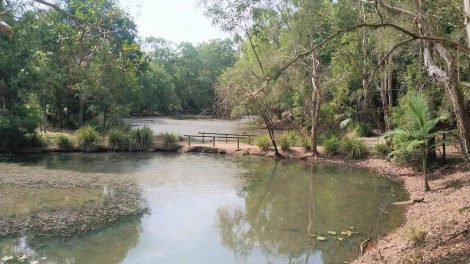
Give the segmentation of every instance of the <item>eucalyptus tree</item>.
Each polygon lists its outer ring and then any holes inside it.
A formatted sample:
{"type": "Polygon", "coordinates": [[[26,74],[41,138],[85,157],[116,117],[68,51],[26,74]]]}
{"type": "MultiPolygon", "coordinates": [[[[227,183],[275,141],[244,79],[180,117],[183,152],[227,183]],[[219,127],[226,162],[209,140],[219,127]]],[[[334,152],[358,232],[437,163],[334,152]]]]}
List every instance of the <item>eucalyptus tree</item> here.
{"type": "MultiPolygon", "coordinates": [[[[273,92],[272,85],[266,80],[270,74],[270,70],[267,64],[276,59],[274,49],[269,50],[269,45],[271,41],[276,45],[276,38],[278,34],[271,34],[270,27],[273,26],[271,29],[279,28],[279,16],[269,8],[269,1],[247,0],[225,0],[221,1],[211,0],[202,0],[201,3],[205,10],[206,15],[210,17],[215,25],[219,26],[223,30],[232,33],[239,39],[246,38],[246,41],[241,41],[244,45],[243,50],[244,55],[247,61],[243,67],[242,71],[251,76],[245,82],[245,91],[238,89],[238,99],[243,99],[242,101],[236,100],[238,106],[243,108],[256,110],[253,114],[258,114],[263,120],[266,126],[275,151],[276,156],[280,156],[277,146],[274,130],[273,108],[275,104],[274,97],[270,94],[273,92]],[[264,52],[264,56],[260,53],[264,52]]],[[[233,105],[233,102],[228,103],[228,98],[220,97],[218,107],[233,105]]],[[[226,96],[232,93],[226,93],[231,89],[227,86],[217,96],[226,96]]],[[[234,81],[232,83],[226,85],[235,85],[234,81]]],[[[247,114],[245,110],[243,114],[247,114]]]]}

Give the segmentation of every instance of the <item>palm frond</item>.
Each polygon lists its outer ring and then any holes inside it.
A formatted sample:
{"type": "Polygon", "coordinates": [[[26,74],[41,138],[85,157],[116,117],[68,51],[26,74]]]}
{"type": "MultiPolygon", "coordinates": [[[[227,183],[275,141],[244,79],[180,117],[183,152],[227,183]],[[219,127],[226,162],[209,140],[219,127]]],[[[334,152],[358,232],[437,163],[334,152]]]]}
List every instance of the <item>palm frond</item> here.
{"type": "Polygon", "coordinates": [[[414,95],[416,96],[413,96],[409,99],[408,106],[410,110],[412,115],[411,116],[415,121],[415,123],[418,127],[423,128],[428,120],[429,120],[430,115],[429,110],[429,105],[427,101],[423,96],[419,95],[414,95]]]}

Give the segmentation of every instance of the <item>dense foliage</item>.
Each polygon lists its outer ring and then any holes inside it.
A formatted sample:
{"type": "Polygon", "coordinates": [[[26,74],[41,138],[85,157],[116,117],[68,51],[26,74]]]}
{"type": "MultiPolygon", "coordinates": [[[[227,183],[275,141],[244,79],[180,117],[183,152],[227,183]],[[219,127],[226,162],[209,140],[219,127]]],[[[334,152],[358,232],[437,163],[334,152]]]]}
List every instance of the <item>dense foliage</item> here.
{"type": "Polygon", "coordinates": [[[229,40],[211,40],[194,46],[190,43],[174,44],[162,39],[152,38],[139,40],[133,18],[114,0],[59,0],[50,2],[55,8],[42,4],[24,1],[0,1],[2,26],[8,26],[11,32],[0,29],[4,34],[0,34],[0,123],[1,149],[26,146],[26,137],[37,129],[46,130],[50,127],[78,128],[86,124],[96,127],[101,132],[123,124],[120,119],[130,114],[149,114],[179,110],[192,111],[211,110],[214,99],[213,83],[226,67],[232,66],[236,59],[233,43],[229,40]]]}

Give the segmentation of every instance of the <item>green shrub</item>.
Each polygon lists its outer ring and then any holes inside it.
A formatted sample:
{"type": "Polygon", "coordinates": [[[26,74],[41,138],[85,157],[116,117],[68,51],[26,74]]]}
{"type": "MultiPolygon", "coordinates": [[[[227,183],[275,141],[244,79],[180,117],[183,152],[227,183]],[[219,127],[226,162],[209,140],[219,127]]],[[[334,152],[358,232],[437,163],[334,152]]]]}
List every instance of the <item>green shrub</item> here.
{"type": "Polygon", "coordinates": [[[335,156],[339,154],[340,142],[339,138],[337,136],[333,135],[328,138],[323,140],[322,146],[324,147],[326,155],[329,156],[335,156]]]}
{"type": "Polygon", "coordinates": [[[161,134],[161,137],[163,141],[163,149],[167,151],[175,151],[179,149],[180,147],[181,146],[177,143],[180,138],[180,136],[176,134],[172,133],[166,133],[168,132],[161,134]]]}
{"type": "Polygon", "coordinates": [[[38,126],[40,119],[36,113],[32,110],[20,107],[16,107],[12,110],[0,109],[0,150],[4,150],[8,151],[24,147],[29,147],[29,142],[27,134],[35,133],[35,130],[38,126]]]}
{"type": "Polygon", "coordinates": [[[350,159],[360,159],[366,157],[368,154],[368,149],[366,145],[363,140],[356,138],[346,138],[341,142],[339,150],[340,154],[341,154],[350,159]]]}
{"type": "Polygon", "coordinates": [[[154,137],[153,133],[151,129],[147,127],[142,127],[144,128],[138,128],[130,131],[129,144],[131,150],[134,151],[145,151],[149,149],[153,146],[154,137]]]}
{"type": "Polygon", "coordinates": [[[365,123],[357,123],[359,124],[355,125],[354,130],[355,134],[360,137],[368,137],[373,135],[373,132],[369,125],[365,123]]]}
{"type": "Polygon", "coordinates": [[[320,145],[321,145],[327,140],[333,137],[338,137],[338,135],[332,131],[330,130],[327,131],[319,133],[318,137],[318,141],[320,145]]]}
{"type": "Polygon", "coordinates": [[[89,126],[85,126],[76,131],[76,137],[78,145],[82,151],[89,152],[93,150],[96,146],[99,140],[99,134],[93,127],[89,126]]]}
{"type": "Polygon", "coordinates": [[[375,153],[380,156],[385,156],[391,153],[391,147],[386,143],[377,143],[374,147],[375,153]]]}
{"type": "Polygon", "coordinates": [[[263,151],[265,152],[269,151],[269,149],[271,145],[271,140],[269,136],[267,135],[261,135],[263,136],[259,136],[256,138],[254,143],[263,151]]]}
{"type": "Polygon", "coordinates": [[[283,134],[281,134],[278,141],[281,149],[283,151],[287,151],[289,150],[291,146],[291,142],[287,135],[283,134]]]}
{"type": "Polygon", "coordinates": [[[46,139],[45,138],[42,134],[35,132],[34,132],[27,135],[26,136],[27,147],[46,147],[47,145],[46,139]]]}
{"type": "Polygon", "coordinates": [[[298,136],[296,132],[294,131],[289,131],[281,134],[279,138],[279,143],[282,151],[288,151],[292,145],[293,146],[296,143],[298,136]]]}
{"type": "Polygon", "coordinates": [[[63,135],[59,135],[55,140],[56,145],[60,148],[59,149],[65,150],[69,150],[73,148],[73,143],[69,136],[63,135]]]}
{"type": "Polygon", "coordinates": [[[124,131],[119,129],[111,129],[108,134],[108,140],[109,146],[113,152],[114,151],[125,150],[129,148],[129,141],[128,137],[124,131]]]}
{"type": "Polygon", "coordinates": [[[299,142],[297,143],[303,148],[306,153],[312,151],[312,144],[311,139],[307,136],[303,136],[298,139],[299,142]]]}

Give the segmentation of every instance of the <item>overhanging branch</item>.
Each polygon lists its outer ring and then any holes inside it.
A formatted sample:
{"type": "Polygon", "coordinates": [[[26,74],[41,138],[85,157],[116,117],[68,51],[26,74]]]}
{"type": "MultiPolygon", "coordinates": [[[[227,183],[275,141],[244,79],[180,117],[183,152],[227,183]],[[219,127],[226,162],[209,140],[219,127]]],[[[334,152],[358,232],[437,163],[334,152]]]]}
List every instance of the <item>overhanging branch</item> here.
{"type": "Polygon", "coordinates": [[[430,37],[419,35],[407,29],[392,23],[387,23],[373,24],[364,23],[356,25],[343,29],[339,30],[335,33],[331,35],[306,51],[297,55],[297,56],[287,63],[279,68],[275,73],[266,79],[268,82],[276,79],[288,68],[300,60],[308,56],[314,51],[320,48],[329,42],[337,37],[341,36],[346,33],[353,31],[357,29],[365,27],[375,29],[389,27],[401,32],[406,35],[410,36],[414,40],[426,40],[431,42],[445,44],[449,45],[458,50],[466,52],[470,52],[470,50],[466,45],[447,39],[436,37],[430,37]]]}

